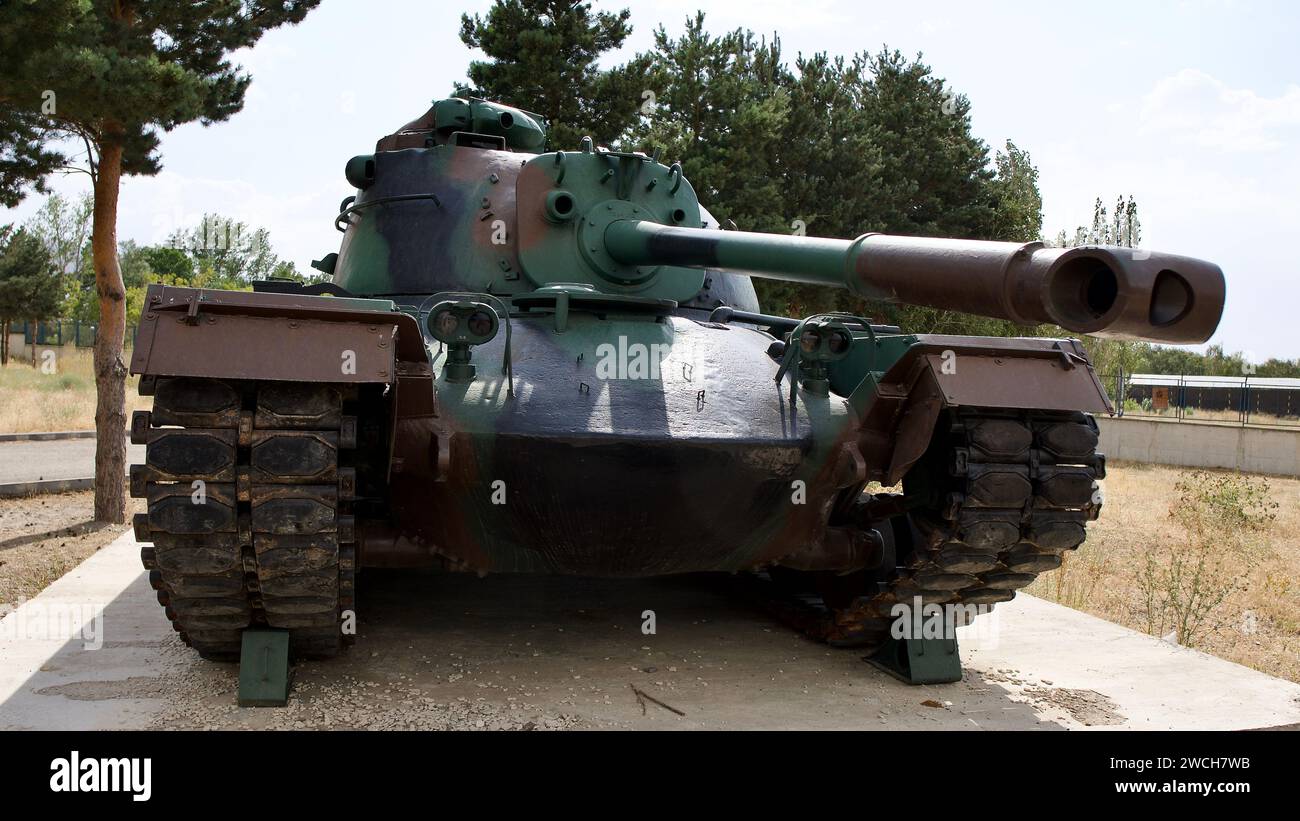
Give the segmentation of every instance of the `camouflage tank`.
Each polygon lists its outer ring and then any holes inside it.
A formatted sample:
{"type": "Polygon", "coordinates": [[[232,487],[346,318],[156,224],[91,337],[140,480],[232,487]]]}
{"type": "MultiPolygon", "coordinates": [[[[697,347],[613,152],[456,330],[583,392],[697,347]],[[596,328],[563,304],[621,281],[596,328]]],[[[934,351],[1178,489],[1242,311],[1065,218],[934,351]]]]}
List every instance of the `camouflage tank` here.
{"type": "Polygon", "coordinates": [[[154,407],[132,417],[131,441],[147,445],[146,463],[131,467],[130,490],[149,505],[133,522],[157,597],[182,638],[206,658],[236,657],[245,627],[285,628],[296,656],[330,656],[350,640],[359,613],[355,578],[358,567],[440,568],[477,573],[550,573],[629,577],[709,571],[755,574],[783,613],[818,640],[868,649],[882,645],[895,603],[986,605],[1005,601],[1081,543],[1101,504],[1096,483],[1106,471],[1092,414],[1111,412],[1110,402],[1079,340],[919,335],[840,313],[791,318],[761,313],[751,276],[845,288],[862,297],[1059,326],[1075,333],[1179,343],[1204,342],[1219,322],[1226,288],[1220,268],[1192,258],[1109,247],[1069,247],[872,235],[836,240],[721,230],[677,165],[584,143],[574,151],[545,151],[545,124],[529,112],[474,98],[443,100],[345,166],[353,188],[336,218],[342,247],[312,264],[333,277],[321,286],[260,282],[253,293],[153,285],[148,290],[131,366],[154,407]]]}

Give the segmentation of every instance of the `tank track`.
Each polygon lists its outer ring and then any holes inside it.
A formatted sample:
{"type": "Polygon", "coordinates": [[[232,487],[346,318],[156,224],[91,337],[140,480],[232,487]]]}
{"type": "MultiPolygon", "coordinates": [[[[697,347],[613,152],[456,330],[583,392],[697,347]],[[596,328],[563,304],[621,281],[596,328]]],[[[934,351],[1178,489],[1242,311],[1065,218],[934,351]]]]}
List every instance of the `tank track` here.
{"type": "Polygon", "coordinates": [[[947,412],[929,448],[904,479],[902,494],[878,494],[857,503],[852,514],[856,526],[867,527],[892,513],[894,562],[875,574],[857,573],[843,578],[822,574],[812,591],[813,574],[789,573],[783,580],[777,567],[762,586],[765,606],[774,615],[817,640],[838,646],[877,649],[888,639],[893,605],[900,603],[990,605],[1008,601],[1043,572],[1060,567],[1064,553],[1084,542],[1086,522],[1097,519],[1102,504],[1095,480],[1105,478],[1105,458],[1096,452],[1099,428],[1089,414],[1040,411],[960,410],[947,412]]]}
{"type": "Polygon", "coordinates": [[[347,386],[283,382],[244,382],[176,377],[141,385],[154,393],[154,410],[133,415],[131,439],[146,446],[146,464],[131,466],[131,495],[147,499],[148,512],[134,516],[135,538],[147,543],[140,556],[167,616],[182,639],[209,660],[235,660],[239,657],[242,629],[255,625],[289,629],[292,654],[312,658],[334,656],[351,637],[339,628],[355,604],[355,528],[350,506],[355,494],[355,469],[347,464],[356,443],[356,418],[343,415],[347,386]]]}

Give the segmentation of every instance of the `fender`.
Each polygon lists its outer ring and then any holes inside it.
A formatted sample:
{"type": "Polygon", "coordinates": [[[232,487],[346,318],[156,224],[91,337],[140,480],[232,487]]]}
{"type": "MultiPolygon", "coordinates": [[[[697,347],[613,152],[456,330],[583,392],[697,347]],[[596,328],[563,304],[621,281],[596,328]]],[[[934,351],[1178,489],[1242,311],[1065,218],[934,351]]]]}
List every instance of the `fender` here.
{"type": "Polygon", "coordinates": [[[867,377],[851,399],[857,408],[865,406],[858,444],[867,465],[867,478],[889,487],[897,483],[927,448],[940,413],[944,408],[963,407],[1058,410],[1113,414],[1113,407],[1080,342],[1075,339],[1020,338],[991,338],[939,335],[920,335],[917,342],[878,379],[867,377]]]}
{"type": "Polygon", "coordinates": [[[390,383],[397,381],[397,362],[428,362],[418,324],[413,317],[397,311],[394,302],[383,300],[217,290],[151,285],[147,290],[129,371],[146,377],[179,376],[233,379],[327,382],[347,384],[390,383]]]}

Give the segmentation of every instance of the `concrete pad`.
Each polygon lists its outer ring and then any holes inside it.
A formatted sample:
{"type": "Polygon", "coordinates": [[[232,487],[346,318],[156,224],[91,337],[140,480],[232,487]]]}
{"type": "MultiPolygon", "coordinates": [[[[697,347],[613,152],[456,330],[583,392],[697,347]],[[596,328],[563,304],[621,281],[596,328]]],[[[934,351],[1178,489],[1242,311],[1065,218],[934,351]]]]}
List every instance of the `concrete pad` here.
{"type": "Polygon", "coordinates": [[[291,705],[285,709],[240,709],[235,705],[236,667],[199,661],[172,633],[138,564],[138,546],[127,533],[0,622],[0,728],[291,727],[519,726],[529,714],[563,717],[542,726],[651,729],[731,728],[736,729],[1239,729],[1300,723],[1300,686],[1023,595],[961,631],[965,672],[962,682],[912,688],[863,662],[856,653],[815,645],[752,610],[725,576],[613,580],[365,571],[360,581],[361,629],[357,644],[337,660],[297,664],[291,705]],[[104,645],[88,650],[82,637],[25,638],[17,632],[58,610],[102,606],[104,645]],[[458,704],[472,710],[463,724],[427,723],[428,715],[458,704]],[[656,634],[642,633],[643,612],[654,610],[656,634]],[[679,715],[637,696],[635,689],[685,714],[679,715]]]}
{"type": "Polygon", "coordinates": [[[978,622],[959,632],[964,664],[995,679],[1001,673],[1012,680],[1007,685],[1036,701],[1048,715],[1064,710],[1083,715],[1097,715],[1088,692],[1103,695],[1122,722],[1097,721],[1099,729],[1167,729],[1234,730],[1300,723],[1300,685],[1185,647],[1180,647],[1093,616],[1020,593],[1014,601],[994,612],[1002,627],[994,641],[961,641],[961,632],[979,632],[978,622]]]}
{"type": "Polygon", "coordinates": [[[124,698],[107,702],[43,695],[45,688],[78,688],[90,682],[118,682],[137,677],[155,678],[158,674],[160,644],[172,634],[167,620],[157,618],[161,611],[140,564],[139,545],[128,531],[0,621],[0,729],[122,729],[142,727],[161,705],[161,700],[124,698]],[[97,629],[93,620],[95,613],[103,620],[97,629]]]}

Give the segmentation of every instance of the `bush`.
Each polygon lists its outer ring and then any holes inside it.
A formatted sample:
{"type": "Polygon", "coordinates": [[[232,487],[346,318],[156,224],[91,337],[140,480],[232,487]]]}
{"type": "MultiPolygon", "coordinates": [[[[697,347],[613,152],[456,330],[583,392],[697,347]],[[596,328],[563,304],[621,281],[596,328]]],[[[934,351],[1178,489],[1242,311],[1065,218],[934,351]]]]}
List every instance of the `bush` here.
{"type": "Polygon", "coordinates": [[[1246,590],[1248,584],[1227,570],[1228,560],[1234,553],[1246,557],[1275,520],[1279,504],[1271,499],[1268,479],[1237,474],[1221,474],[1197,471],[1174,485],[1179,494],[1168,515],[1182,538],[1166,539],[1160,547],[1147,552],[1137,581],[1143,596],[1148,633],[1161,636],[1172,630],[1179,644],[1193,647],[1206,629],[1213,629],[1212,615],[1232,593],[1246,590]]]}

